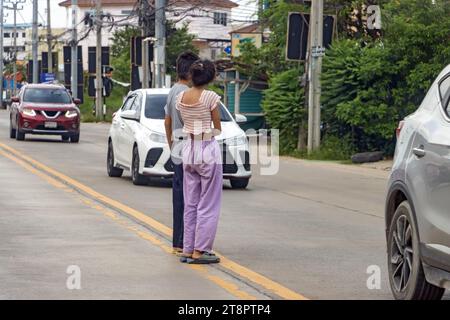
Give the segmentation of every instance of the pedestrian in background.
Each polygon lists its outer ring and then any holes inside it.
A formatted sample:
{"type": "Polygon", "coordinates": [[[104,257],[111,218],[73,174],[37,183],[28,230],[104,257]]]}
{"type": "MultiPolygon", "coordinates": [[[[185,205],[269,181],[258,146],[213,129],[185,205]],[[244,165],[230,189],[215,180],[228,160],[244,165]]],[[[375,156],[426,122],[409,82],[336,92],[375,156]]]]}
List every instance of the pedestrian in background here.
{"type": "Polygon", "coordinates": [[[214,63],[207,60],[199,60],[192,65],[190,77],[193,87],[179,95],[177,99],[177,109],[180,110],[184,125],[183,130],[188,136],[188,140],[183,142],[184,194],[185,205],[184,220],[184,254],[186,258],[181,258],[182,262],[193,264],[202,264],[219,263],[220,259],[211,253],[217,230],[221,206],[223,182],[223,175],[221,149],[214,136],[221,134],[220,96],[213,92],[206,89],[209,84],[215,80],[216,70],[214,63]]]}
{"type": "MultiPolygon", "coordinates": [[[[180,113],[176,108],[176,99],[179,94],[189,89],[190,79],[190,69],[193,63],[199,59],[197,55],[188,51],[179,55],[176,66],[177,74],[177,83],[174,85],[169,93],[165,110],[165,130],[169,145],[171,150],[176,150],[182,148],[176,148],[177,144],[181,143],[183,137],[182,132],[183,124],[180,113]]],[[[174,164],[173,189],[173,254],[181,254],[183,250],[184,216],[183,174],[182,156],[175,151],[172,154],[172,160],[174,164]]]]}

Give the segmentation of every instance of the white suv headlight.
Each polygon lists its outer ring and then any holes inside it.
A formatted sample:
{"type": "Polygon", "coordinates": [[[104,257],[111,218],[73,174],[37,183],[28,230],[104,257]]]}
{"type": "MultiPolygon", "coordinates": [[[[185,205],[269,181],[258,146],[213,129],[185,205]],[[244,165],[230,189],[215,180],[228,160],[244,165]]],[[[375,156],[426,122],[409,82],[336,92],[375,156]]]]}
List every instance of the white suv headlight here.
{"type": "Polygon", "coordinates": [[[150,140],[157,143],[167,143],[167,139],[165,135],[163,135],[156,133],[151,133],[150,136],[150,140]]]}
{"type": "Polygon", "coordinates": [[[248,141],[246,136],[245,134],[243,135],[227,139],[226,141],[225,139],[225,144],[229,146],[239,146],[247,144],[248,141]]]}

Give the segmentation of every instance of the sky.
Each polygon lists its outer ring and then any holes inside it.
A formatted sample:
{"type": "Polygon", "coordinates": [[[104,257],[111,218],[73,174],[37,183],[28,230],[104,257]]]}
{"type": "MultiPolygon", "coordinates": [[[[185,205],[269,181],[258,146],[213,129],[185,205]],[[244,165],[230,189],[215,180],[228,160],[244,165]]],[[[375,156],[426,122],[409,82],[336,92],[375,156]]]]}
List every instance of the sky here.
{"type": "MultiPolygon", "coordinates": [[[[52,27],[58,28],[67,27],[66,18],[66,9],[57,5],[62,1],[58,0],[50,0],[51,5],[52,19],[52,27]]],[[[24,10],[18,11],[17,18],[17,23],[19,24],[32,22],[32,6],[33,0],[24,0],[23,9],[24,10]]],[[[47,14],[47,0],[38,0],[38,9],[39,13],[38,18],[39,22],[46,26],[47,14]]],[[[5,14],[9,14],[6,19],[6,23],[11,24],[13,23],[13,10],[5,10],[5,14]]],[[[11,6],[6,2],[9,0],[4,0],[5,6],[11,6]]]]}
{"type": "MultiPolygon", "coordinates": [[[[237,24],[247,21],[255,20],[257,18],[254,16],[256,9],[257,0],[234,0],[240,7],[233,10],[232,21],[237,24]]],[[[52,20],[52,27],[57,28],[63,28],[67,26],[66,15],[66,9],[57,5],[63,0],[50,0],[51,4],[52,20]]],[[[17,17],[17,23],[32,23],[32,6],[33,0],[20,0],[25,2],[23,5],[23,10],[18,12],[17,17]]],[[[39,15],[38,18],[40,23],[46,26],[47,6],[47,0],[38,0],[39,15]]],[[[13,11],[9,10],[4,11],[9,15],[6,19],[7,23],[13,24],[13,11]]],[[[6,6],[8,0],[4,0],[6,6]]]]}

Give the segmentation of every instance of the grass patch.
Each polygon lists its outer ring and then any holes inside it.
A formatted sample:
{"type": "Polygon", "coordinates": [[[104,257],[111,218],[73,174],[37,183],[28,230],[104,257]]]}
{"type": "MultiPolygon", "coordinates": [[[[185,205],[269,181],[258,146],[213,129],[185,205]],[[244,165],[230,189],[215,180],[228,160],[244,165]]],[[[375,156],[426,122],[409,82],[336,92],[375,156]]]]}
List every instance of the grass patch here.
{"type": "MultiPolygon", "coordinates": [[[[126,88],[118,87],[116,86],[113,90],[110,97],[105,98],[106,109],[105,122],[111,122],[113,113],[117,111],[121,107],[123,102],[123,98],[128,94],[128,90],[126,88]]],[[[94,98],[88,96],[86,89],[84,95],[84,103],[80,107],[82,122],[98,122],[94,114],[95,106],[95,102],[94,98]]]]}
{"type": "Polygon", "coordinates": [[[351,143],[348,142],[347,139],[340,139],[336,137],[332,136],[327,136],[323,141],[319,150],[315,151],[310,154],[306,151],[302,151],[296,150],[289,152],[286,155],[298,158],[310,160],[331,161],[337,161],[344,164],[351,163],[351,156],[355,153],[352,147],[351,143]]]}

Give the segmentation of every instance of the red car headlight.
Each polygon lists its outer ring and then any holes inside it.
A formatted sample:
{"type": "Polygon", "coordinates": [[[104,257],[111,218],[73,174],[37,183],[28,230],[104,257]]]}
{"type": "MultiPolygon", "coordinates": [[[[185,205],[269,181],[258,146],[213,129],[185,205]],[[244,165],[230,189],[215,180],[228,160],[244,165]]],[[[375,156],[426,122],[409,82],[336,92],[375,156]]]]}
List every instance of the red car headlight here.
{"type": "Polygon", "coordinates": [[[68,110],[65,115],[66,118],[74,118],[78,116],[78,112],[74,110],[68,110]]]}
{"type": "Polygon", "coordinates": [[[25,108],[22,110],[22,114],[26,116],[32,117],[36,116],[36,114],[35,110],[27,108],[25,108]]]}

